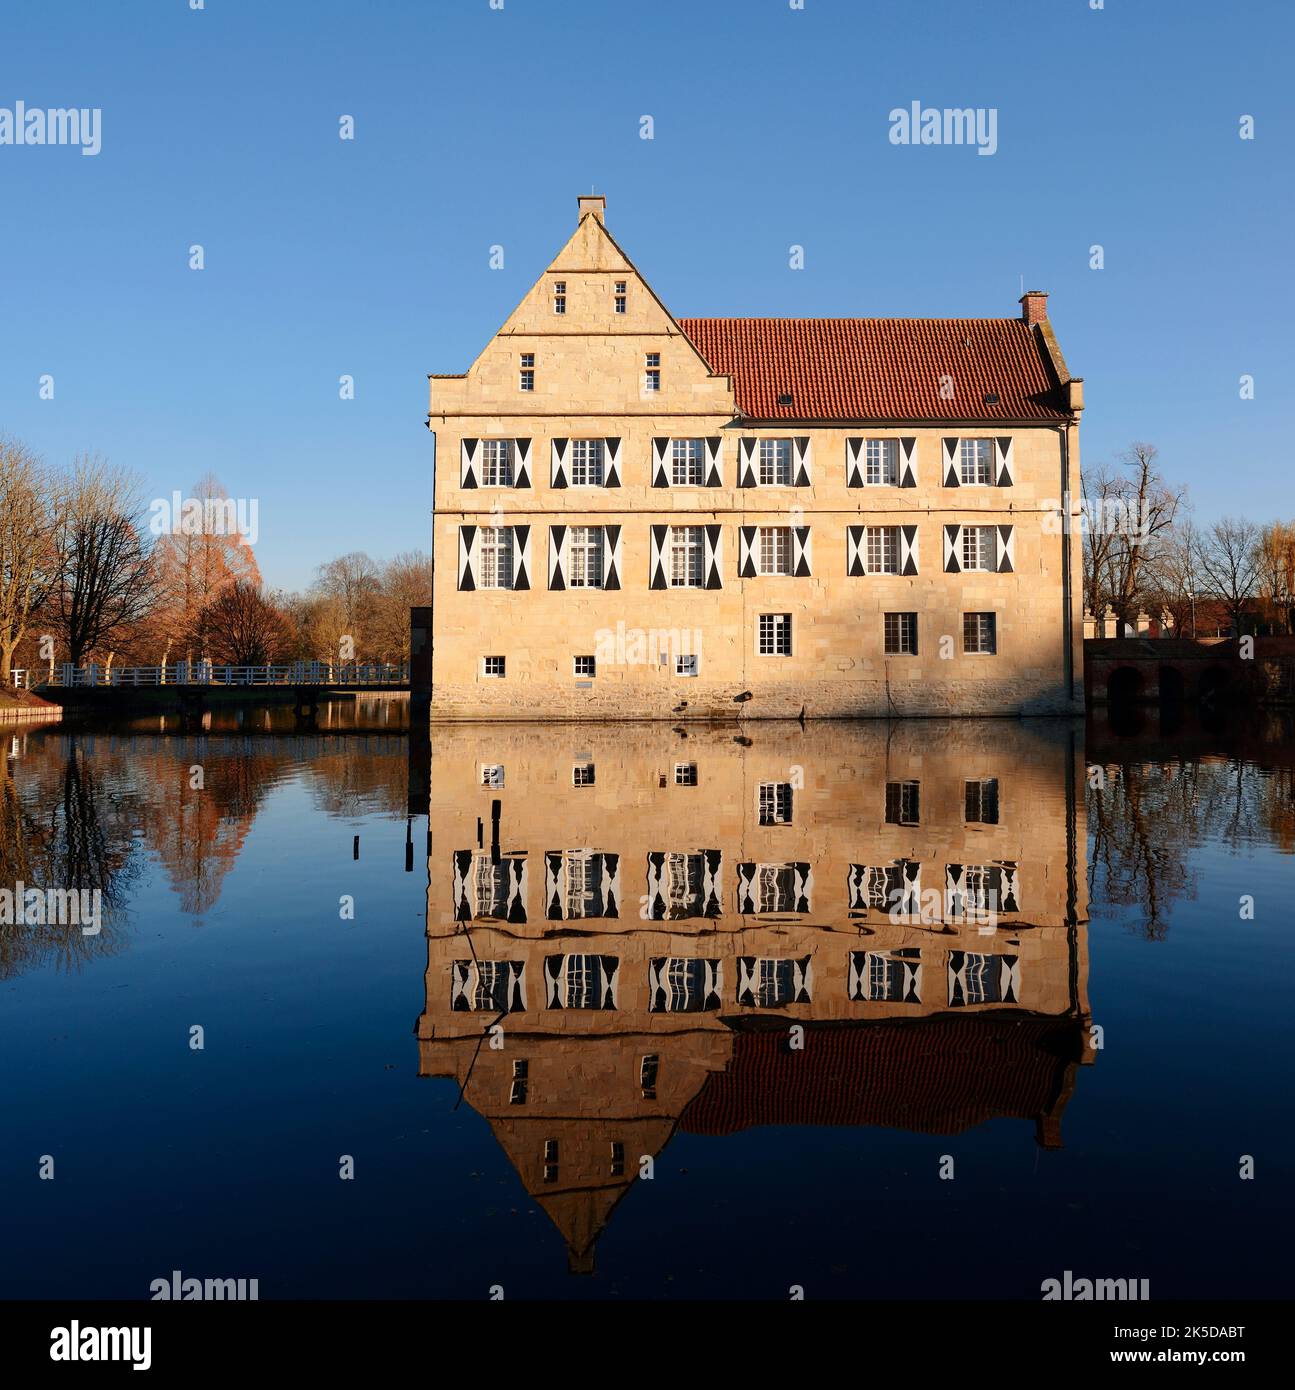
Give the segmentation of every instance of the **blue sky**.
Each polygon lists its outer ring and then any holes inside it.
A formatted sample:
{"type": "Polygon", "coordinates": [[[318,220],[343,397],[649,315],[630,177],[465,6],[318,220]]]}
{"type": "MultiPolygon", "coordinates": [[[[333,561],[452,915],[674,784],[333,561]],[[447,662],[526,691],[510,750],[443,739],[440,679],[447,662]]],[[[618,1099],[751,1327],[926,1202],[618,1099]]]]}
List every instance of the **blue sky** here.
{"type": "Polygon", "coordinates": [[[355,548],[379,558],[428,544],[433,443],[424,426],[427,372],[464,370],[574,227],[576,194],[593,186],[608,197],[607,224],[675,315],[999,316],[1015,314],[1021,286],[1044,289],[1070,369],[1087,379],[1083,459],[1100,463],[1137,437],[1158,443],[1166,473],[1189,484],[1199,517],[1295,515],[1282,415],[1292,376],[1292,50],[1295,8],[1281,0],[1105,0],[875,0],[623,0],[387,0],[209,0],[195,13],[187,0],[51,0],[7,8],[0,58],[0,105],[102,107],[102,152],[0,146],[0,427],[58,463],[91,449],[142,474],[148,496],[166,496],[214,470],[232,496],[259,499],[261,569],[271,585],[304,586],[319,561],[355,548]],[[998,151],[891,145],[888,112],[912,103],[998,109],[998,151]],[[206,269],[188,269],[190,244],[205,247],[206,269]],[[338,140],[341,115],[355,117],[355,141],[338,140]],[[355,400],[338,400],[341,374],[355,377],[355,400]],[[1255,376],[1255,400],[1239,399],[1241,374],[1255,376]],[[805,247],[805,269],[788,269],[791,244],[805,247]],[[505,269],[488,268],[493,243],[505,246],[505,269]],[[1237,136],[1243,114],[1255,117],[1255,140],[1237,136]],[[39,400],[39,378],[54,376],[54,400],[39,400]],[[655,139],[639,139],[641,115],[654,116],[655,139]],[[1091,245],[1104,247],[1105,269],[1089,269],[1091,245]]]}

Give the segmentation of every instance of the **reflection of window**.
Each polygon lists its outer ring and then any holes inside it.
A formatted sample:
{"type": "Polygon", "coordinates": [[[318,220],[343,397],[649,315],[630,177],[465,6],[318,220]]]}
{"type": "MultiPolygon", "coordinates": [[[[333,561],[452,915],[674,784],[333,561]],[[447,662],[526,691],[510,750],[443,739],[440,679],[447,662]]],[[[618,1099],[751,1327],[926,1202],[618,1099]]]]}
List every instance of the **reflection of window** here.
{"type": "Polygon", "coordinates": [[[546,957],[545,970],[548,1007],[559,1009],[612,1010],[616,1008],[616,993],[619,958],[592,954],[573,954],[546,957]]]}
{"type": "Polygon", "coordinates": [[[649,1008],[651,1012],[688,1013],[719,1009],[721,1002],[722,978],[721,962],[715,959],[670,957],[652,958],[649,968],[649,1008]]]}
{"type": "Polygon", "coordinates": [[[459,960],[453,962],[451,974],[451,1010],[456,1011],[472,1011],[500,1014],[525,1011],[524,962],[507,960],[459,960]]]}
{"type": "Polygon", "coordinates": [[[506,917],[509,892],[510,865],[508,861],[502,860],[498,863],[492,863],[489,856],[481,855],[476,858],[474,874],[474,918],[506,917]]]}
{"type": "Polygon", "coordinates": [[[758,872],[757,884],[758,890],[758,912],[788,912],[794,910],[794,873],[790,865],[760,865],[758,872]]]}
{"type": "Polygon", "coordinates": [[[481,771],[482,777],[481,786],[488,788],[500,789],[505,786],[505,770],[504,765],[483,764],[481,771]]]}
{"type": "Polygon", "coordinates": [[[738,968],[739,975],[737,996],[739,1004],[768,1008],[809,1002],[811,997],[810,959],[739,957],[738,968]]]}
{"type": "Polygon", "coordinates": [[[996,778],[969,780],[965,781],[965,820],[969,823],[997,824],[999,820],[998,782],[996,778]]]}
{"type": "Polygon", "coordinates": [[[674,781],[676,786],[693,787],[698,786],[698,771],[696,763],[676,763],[674,767],[674,781]]]}
{"type": "Polygon", "coordinates": [[[515,1105],[525,1105],[528,1098],[528,1060],[516,1060],[513,1064],[513,1078],[510,1090],[509,1103],[515,1105]]]}
{"type": "Polygon", "coordinates": [[[655,1099],[659,1068],[659,1054],[649,1054],[642,1057],[640,1069],[640,1083],[644,1099],[655,1099]]]}
{"type": "Polygon", "coordinates": [[[886,782],[885,821],[890,824],[915,825],[920,821],[920,783],[915,780],[886,782]]]}
{"type": "Polygon", "coordinates": [[[950,1007],[983,1004],[1019,1002],[1020,975],[1018,957],[951,951],[948,956],[948,997],[950,1007]]]}
{"type": "Polygon", "coordinates": [[[848,991],[850,999],[858,1001],[920,1003],[921,975],[920,951],[916,948],[902,948],[889,951],[850,952],[848,991]]]}
{"type": "Polygon", "coordinates": [[[1017,864],[1004,860],[986,864],[946,865],[946,885],[947,915],[954,920],[973,914],[980,916],[1004,912],[1019,913],[1017,864]]]}
{"type": "Polygon", "coordinates": [[[759,824],[763,826],[789,824],[792,820],[792,786],[788,783],[778,783],[766,782],[759,785],[759,824]]]}
{"type": "Polygon", "coordinates": [[[581,763],[573,765],[573,786],[582,787],[595,785],[596,775],[596,765],[592,763],[581,763]]]}

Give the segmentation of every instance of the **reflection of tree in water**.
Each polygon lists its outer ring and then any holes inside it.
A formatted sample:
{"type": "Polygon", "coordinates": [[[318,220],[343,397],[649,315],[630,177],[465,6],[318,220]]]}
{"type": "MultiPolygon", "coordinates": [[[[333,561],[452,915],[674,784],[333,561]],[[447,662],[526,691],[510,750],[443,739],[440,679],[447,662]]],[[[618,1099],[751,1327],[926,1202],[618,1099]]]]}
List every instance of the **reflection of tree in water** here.
{"type": "Polygon", "coordinates": [[[405,739],[399,736],[366,734],[334,739],[320,739],[321,753],[305,768],[312,782],[312,798],[319,808],[330,816],[346,819],[372,814],[384,814],[404,819],[408,802],[408,770],[405,739]]]}
{"type": "Polygon", "coordinates": [[[1209,840],[1241,853],[1258,844],[1271,844],[1288,853],[1295,842],[1295,773],[1290,767],[1264,768],[1236,759],[1202,757],[1191,761],[1108,764],[1104,766],[1105,789],[1087,788],[1087,814],[1092,843],[1089,865],[1090,900],[1094,916],[1114,915],[1103,908],[1130,907],[1142,910],[1140,928],[1149,940],[1166,936],[1174,900],[1196,898],[1197,876],[1189,861],[1195,848],[1209,840]]]}
{"type": "Polygon", "coordinates": [[[9,759],[0,773],[0,885],[12,890],[20,881],[30,888],[96,891],[101,894],[101,932],[89,936],[72,923],[0,924],[0,978],[52,961],[66,967],[78,967],[83,960],[118,949],[128,890],[140,870],[134,836],[135,817],[122,757],[90,758],[73,738],[49,745],[51,756],[31,760],[35,775],[18,786],[9,759]]]}

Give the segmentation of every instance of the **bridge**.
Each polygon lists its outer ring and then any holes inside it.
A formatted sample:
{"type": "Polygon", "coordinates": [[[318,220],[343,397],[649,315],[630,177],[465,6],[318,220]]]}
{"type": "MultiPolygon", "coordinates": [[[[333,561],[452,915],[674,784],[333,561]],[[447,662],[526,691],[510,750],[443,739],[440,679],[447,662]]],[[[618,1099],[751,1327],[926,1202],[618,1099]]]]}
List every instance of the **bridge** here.
{"type": "Polygon", "coordinates": [[[1084,672],[1087,704],[1172,703],[1195,701],[1211,708],[1227,697],[1281,703],[1295,701],[1295,637],[1272,637],[1205,639],[1128,637],[1107,639],[1087,639],[1084,643],[1084,672]]]}
{"type": "Polygon", "coordinates": [[[317,661],[259,665],[234,665],[184,661],[158,666],[102,668],[95,663],[79,667],[68,664],[53,667],[40,678],[30,671],[14,671],[15,684],[46,692],[55,690],[178,687],[292,688],[314,686],[348,690],[356,689],[398,691],[409,689],[409,668],[407,664],[347,664],[317,661]]]}

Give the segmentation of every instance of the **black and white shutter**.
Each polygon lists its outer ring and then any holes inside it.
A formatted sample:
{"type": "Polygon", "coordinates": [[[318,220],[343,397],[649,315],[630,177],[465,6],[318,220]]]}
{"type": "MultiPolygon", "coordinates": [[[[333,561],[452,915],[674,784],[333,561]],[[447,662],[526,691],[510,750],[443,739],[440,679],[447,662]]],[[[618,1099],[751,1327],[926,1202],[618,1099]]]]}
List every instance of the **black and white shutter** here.
{"type": "Polygon", "coordinates": [[[865,440],[861,437],[848,437],[846,441],[847,487],[852,488],[865,486],[864,467],[864,452],[865,440]]]}
{"type": "Polygon", "coordinates": [[[705,455],[705,487],[719,487],[723,485],[722,461],[722,437],[712,437],[704,439],[705,455]]]}
{"type": "Polygon", "coordinates": [[[653,524],[650,528],[650,588],[656,590],[666,589],[668,585],[665,566],[669,526],[662,524],[653,524]]]}
{"type": "Polygon", "coordinates": [[[701,851],[704,861],[702,891],[702,915],[708,918],[719,918],[722,914],[722,852],[718,849],[707,849],[701,851]]]}
{"type": "Polygon", "coordinates": [[[944,437],[942,441],[943,459],[942,475],[944,487],[960,487],[960,466],[959,462],[960,440],[956,437],[944,437]]]}
{"type": "Polygon", "coordinates": [[[664,488],[670,486],[671,474],[669,461],[671,452],[671,442],[669,438],[653,437],[652,444],[651,486],[655,488],[664,488]]]}
{"type": "Polygon", "coordinates": [[[459,530],[458,586],[459,591],[473,591],[477,587],[475,578],[479,557],[479,528],[474,525],[460,525],[459,530]]]}
{"type": "Polygon", "coordinates": [[[564,525],[550,525],[549,531],[548,573],[549,575],[548,586],[551,591],[561,591],[567,588],[566,576],[567,566],[567,547],[568,527],[564,525]]]}
{"type": "Polygon", "coordinates": [[[995,529],[995,567],[998,573],[1015,572],[1014,544],[1014,527],[1010,525],[998,525],[995,529]]]}
{"type": "Polygon", "coordinates": [[[604,439],[605,454],[604,487],[621,487],[621,439],[616,437],[609,437],[604,439]]]}
{"type": "Polygon", "coordinates": [[[480,484],[481,440],[465,438],[461,442],[461,469],[460,484],[462,488],[476,489],[480,484]]]}
{"type": "Polygon", "coordinates": [[[515,460],[514,477],[514,488],[530,488],[532,484],[532,467],[531,438],[514,439],[515,460]]]}
{"type": "Polygon", "coordinates": [[[473,854],[471,850],[453,851],[452,862],[452,890],[453,916],[456,921],[471,921],[473,914],[473,908],[469,890],[473,880],[473,854]]]}
{"type": "Polygon", "coordinates": [[[738,445],[738,466],[737,487],[753,487],[757,486],[756,453],[758,441],[752,438],[741,438],[738,445]]]}
{"type": "Polygon", "coordinates": [[[792,910],[798,913],[808,913],[812,911],[813,874],[809,862],[792,862],[790,866],[794,875],[795,904],[792,910]]]}
{"type": "Polygon", "coordinates": [[[758,572],[756,556],[757,551],[759,528],[755,526],[739,526],[739,559],[738,572],[739,578],[755,578],[758,572]]]}
{"type": "Polygon", "coordinates": [[[904,488],[916,488],[916,437],[901,437],[899,441],[899,487],[904,488]]]}
{"type": "Polygon", "coordinates": [[[791,527],[792,557],[791,572],[794,577],[810,577],[812,573],[811,527],[791,527]]]}
{"type": "Polygon", "coordinates": [[[511,527],[514,556],[514,570],[512,589],[517,590],[530,590],[530,577],[532,565],[531,558],[531,526],[528,524],[511,527]]]}
{"type": "Polygon", "coordinates": [[[752,862],[738,862],[737,867],[736,910],[738,914],[748,914],[757,912],[758,901],[756,890],[756,881],[757,865],[752,862]]]}
{"type": "Polygon", "coordinates": [[[809,437],[798,437],[793,440],[793,485],[797,487],[807,487],[811,485],[811,441],[809,437]]]}
{"type": "Polygon", "coordinates": [[[905,524],[898,527],[899,539],[899,574],[907,576],[918,575],[918,549],[917,536],[918,528],[916,524],[905,524]]]}
{"type": "Polygon", "coordinates": [[[622,530],[621,524],[607,526],[603,528],[603,567],[602,584],[604,590],[617,590],[621,589],[622,554],[621,550],[622,530]]]}
{"type": "Polygon", "coordinates": [[[994,479],[997,486],[1012,486],[1014,482],[1013,439],[1009,437],[995,437],[994,444],[995,460],[994,479]]]}
{"type": "Polygon", "coordinates": [[[1017,864],[1013,861],[1001,861],[993,866],[990,875],[990,886],[995,893],[998,910],[1005,912],[1019,913],[1019,881],[1017,864]]]}
{"type": "Polygon", "coordinates": [[[864,559],[866,544],[866,527],[862,525],[848,525],[847,530],[847,577],[863,577],[867,574],[864,559]]]}
{"type": "Polygon", "coordinates": [[[551,447],[551,485],[555,488],[565,488],[569,486],[570,470],[570,440],[565,438],[554,438],[551,447]]]}
{"type": "Polygon", "coordinates": [[[960,573],[962,569],[961,558],[962,526],[953,524],[944,524],[943,567],[945,573],[960,573]]]}
{"type": "Polygon", "coordinates": [[[704,587],[708,590],[717,590],[723,588],[722,573],[722,527],[718,524],[709,524],[704,527],[703,565],[704,587]]]}

